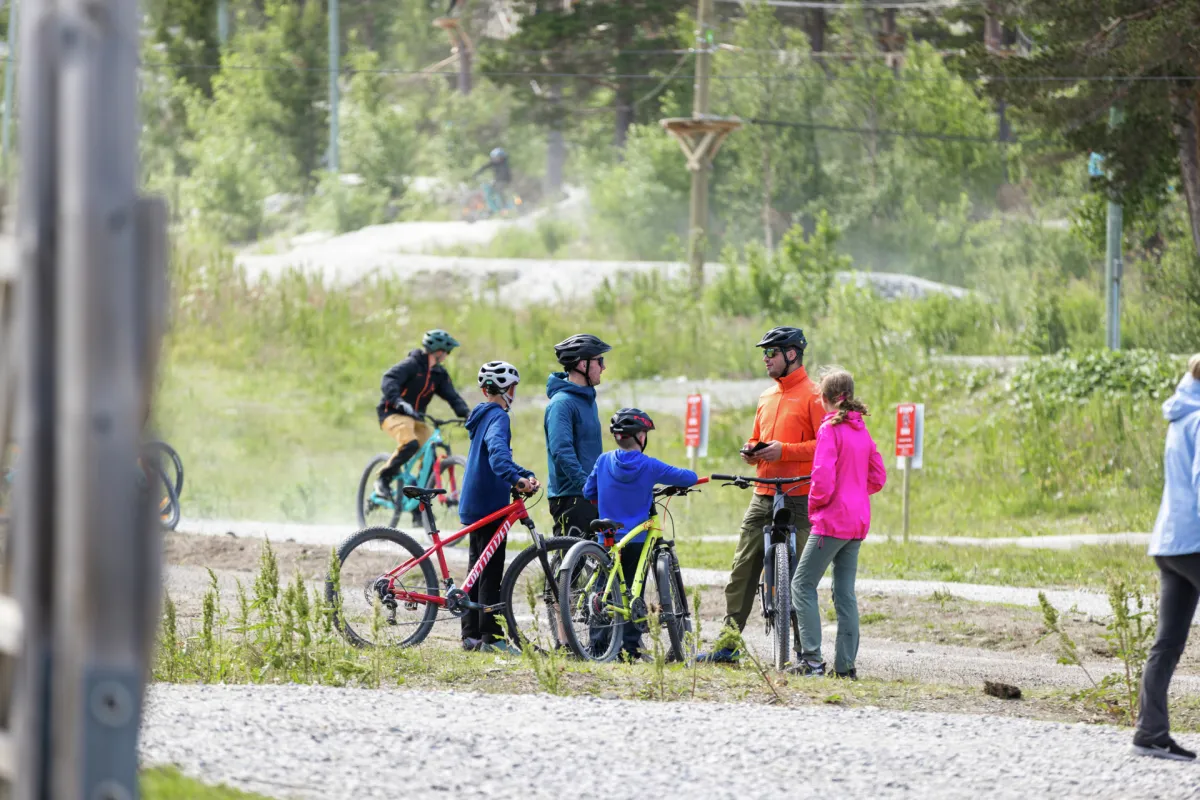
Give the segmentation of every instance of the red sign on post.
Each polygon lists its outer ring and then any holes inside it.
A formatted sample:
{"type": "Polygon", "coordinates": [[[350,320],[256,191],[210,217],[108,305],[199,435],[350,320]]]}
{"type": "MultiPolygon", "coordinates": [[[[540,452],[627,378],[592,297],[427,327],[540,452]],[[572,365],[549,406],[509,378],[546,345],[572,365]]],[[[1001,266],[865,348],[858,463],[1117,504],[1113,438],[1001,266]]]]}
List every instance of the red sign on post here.
{"type": "Polygon", "coordinates": [[[687,397],[687,401],[685,421],[685,446],[689,448],[698,448],[701,443],[701,435],[703,411],[703,399],[701,394],[692,394],[687,397]]]}
{"type": "Polygon", "coordinates": [[[915,453],[916,415],[916,404],[902,404],[897,407],[896,452],[896,457],[913,457],[915,453]]]}

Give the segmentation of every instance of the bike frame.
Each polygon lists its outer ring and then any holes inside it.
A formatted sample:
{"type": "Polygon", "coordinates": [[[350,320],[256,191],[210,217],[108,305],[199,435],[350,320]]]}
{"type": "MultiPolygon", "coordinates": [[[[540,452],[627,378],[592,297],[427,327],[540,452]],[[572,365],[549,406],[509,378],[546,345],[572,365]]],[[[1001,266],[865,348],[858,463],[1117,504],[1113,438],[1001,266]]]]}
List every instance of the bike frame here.
{"type": "MultiPolygon", "coordinates": [[[[435,427],[427,440],[394,477],[393,483],[400,486],[411,485],[425,487],[432,474],[435,488],[447,488],[452,493],[457,493],[459,486],[443,487],[441,473],[442,455],[437,452],[437,448],[447,449],[439,427],[435,427]],[[420,472],[415,475],[412,471],[412,467],[419,459],[422,465],[420,472]]],[[[403,512],[417,511],[420,504],[419,499],[404,497],[398,509],[403,512]]],[[[377,506],[395,509],[395,504],[389,499],[380,497],[372,490],[372,500],[377,506]]]]}
{"type": "MultiPolygon", "coordinates": [[[[446,597],[418,592],[411,592],[395,588],[395,581],[435,553],[442,581],[447,587],[453,586],[444,552],[445,547],[454,543],[473,532],[500,519],[504,520],[483,550],[479,558],[466,577],[461,588],[464,593],[468,593],[511,530],[513,525],[529,518],[523,497],[518,499],[497,511],[445,538],[436,530],[429,531],[433,544],[419,556],[411,558],[383,575],[389,579],[388,588],[397,601],[422,602],[444,608],[446,604],[446,597]]],[[[492,607],[463,599],[462,604],[469,609],[488,609],[492,607]]],[[[426,511],[423,503],[418,504],[426,511]]]]}
{"type": "Polygon", "coordinates": [[[616,580],[620,583],[622,604],[620,608],[607,604],[605,608],[619,614],[627,620],[637,622],[641,620],[631,620],[633,598],[641,597],[644,590],[650,557],[663,537],[662,528],[656,515],[628,532],[623,538],[609,549],[615,567],[610,573],[602,597],[609,597],[616,580]],[[634,574],[632,587],[628,587],[624,575],[620,556],[622,548],[642,532],[646,532],[647,536],[634,574]]]}

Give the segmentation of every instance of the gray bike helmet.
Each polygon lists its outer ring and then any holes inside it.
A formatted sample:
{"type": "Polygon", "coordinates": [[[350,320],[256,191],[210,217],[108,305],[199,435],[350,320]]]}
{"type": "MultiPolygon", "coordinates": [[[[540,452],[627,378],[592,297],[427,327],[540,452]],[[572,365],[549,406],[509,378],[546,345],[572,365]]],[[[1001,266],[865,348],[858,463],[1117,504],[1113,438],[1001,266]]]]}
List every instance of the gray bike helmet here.
{"type": "Polygon", "coordinates": [[[430,353],[440,350],[450,352],[461,344],[444,330],[438,329],[434,329],[425,333],[422,339],[422,344],[425,350],[430,353]]]}
{"type": "Polygon", "coordinates": [[[497,147],[492,150],[489,155],[492,160],[499,160],[503,159],[507,157],[507,153],[503,148],[497,147]]]}
{"type": "Polygon", "coordinates": [[[554,347],[557,359],[564,367],[570,368],[581,361],[595,358],[611,350],[610,346],[594,335],[582,333],[571,336],[554,347]]]}

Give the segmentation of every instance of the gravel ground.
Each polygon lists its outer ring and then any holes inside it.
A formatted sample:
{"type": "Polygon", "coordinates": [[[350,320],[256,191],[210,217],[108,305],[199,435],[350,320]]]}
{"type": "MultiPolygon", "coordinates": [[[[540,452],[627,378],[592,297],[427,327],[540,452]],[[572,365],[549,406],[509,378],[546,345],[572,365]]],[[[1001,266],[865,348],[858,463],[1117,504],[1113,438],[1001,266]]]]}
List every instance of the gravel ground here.
{"type": "MultiPolygon", "coordinates": [[[[1200,792],[1200,767],[1127,756],[1129,731],[1104,726],[1071,725],[1006,718],[809,706],[786,708],[747,705],[637,702],[537,695],[510,696],[439,692],[376,691],[292,686],[229,687],[155,686],[150,691],[140,747],[145,764],[175,763],[195,777],[287,798],[392,798],[399,794],[490,798],[645,797],[743,798],[794,796],[962,798],[972,796],[1090,798],[1196,797],[1200,792]],[[583,781],[577,764],[587,754],[600,755],[583,781]]],[[[1182,743],[1195,747],[1200,741],[1184,735],[1182,743]]]]}

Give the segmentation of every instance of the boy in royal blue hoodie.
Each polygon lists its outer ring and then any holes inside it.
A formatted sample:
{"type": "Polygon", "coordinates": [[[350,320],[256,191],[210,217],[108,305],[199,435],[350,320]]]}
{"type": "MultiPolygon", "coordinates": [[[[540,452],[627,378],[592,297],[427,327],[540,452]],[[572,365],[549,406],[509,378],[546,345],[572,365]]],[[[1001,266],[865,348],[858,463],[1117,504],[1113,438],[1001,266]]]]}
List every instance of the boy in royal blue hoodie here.
{"type": "MultiPolygon", "coordinates": [[[[600,454],[584,486],[584,497],[598,504],[599,517],[619,522],[624,528],[616,535],[619,540],[650,518],[655,484],[684,487],[696,484],[698,476],[690,470],[673,467],[644,453],[649,431],[654,430],[654,423],[647,413],[635,408],[623,408],[611,417],[610,428],[619,449],[600,454]]],[[[621,569],[625,576],[634,576],[647,534],[642,532],[621,549],[621,569]]],[[[641,637],[635,625],[627,623],[624,627],[622,649],[632,661],[641,657],[641,637]]]]}
{"type": "MultiPolygon", "coordinates": [[[[503,361],[492,361],[483,365],[478,374],[478,384],[485,399],[472,410],[466,422],[470,443],[459,504],[459,517],[464,526],[469,526],[510,504],[512,489],[529,494],[536,492],[540,486],[532,472],[517,465],[512,458],[510,421],[508,414],[520,376],[515,367],[503,361]]],[[[471,609],[460,619],[463,649],[513,652],[493,614],[471,609]]],[[[490,605],[498,604],[505,562],[506,542],[501,542],[468,594],[470,601],[490,605]]],[[[470,532],[468,573],[505,519],[501,519],[470,532]]]]}

